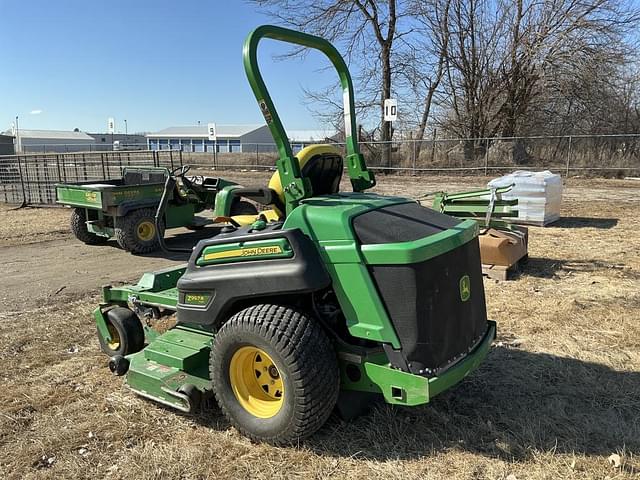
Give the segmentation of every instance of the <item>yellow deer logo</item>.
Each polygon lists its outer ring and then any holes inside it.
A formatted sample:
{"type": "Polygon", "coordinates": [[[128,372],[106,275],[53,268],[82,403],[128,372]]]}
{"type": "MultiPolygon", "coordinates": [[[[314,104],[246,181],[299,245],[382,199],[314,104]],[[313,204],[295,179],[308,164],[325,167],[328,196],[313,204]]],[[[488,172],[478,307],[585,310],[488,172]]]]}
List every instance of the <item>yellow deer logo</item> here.
{"type": "Polygon", "coordinates": [[[467,301],[470,297],[471,291],[470,279],[468,275],[463,275],[460,279],[459,283],[460,297],[463,302],[467,301]]]}

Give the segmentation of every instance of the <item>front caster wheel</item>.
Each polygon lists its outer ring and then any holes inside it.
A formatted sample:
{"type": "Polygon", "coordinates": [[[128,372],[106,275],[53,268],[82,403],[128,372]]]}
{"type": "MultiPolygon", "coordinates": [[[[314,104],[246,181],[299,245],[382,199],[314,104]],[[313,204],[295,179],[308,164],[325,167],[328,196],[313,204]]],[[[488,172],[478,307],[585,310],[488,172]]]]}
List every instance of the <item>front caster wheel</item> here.
{"type": "Polygon", "coordinates": [[[109,360],[108,366],[110,370],[113,374],[117,376],[121,376],[125,375],[129,368],[130,362],[124,357],[120,355],[116,355],[109,360]]]}
{"type": "Polygon", "coordinates": [[[116,307],[109,310],[105,313],[105,318],[111,339],[109,341],[101,336],[98,330],[98,337],[102,351],[111,357],[120,356],[125,356],[140,351],[144,346],[144,330],[136,314],[127,308],[121,307],[116,307]]]}

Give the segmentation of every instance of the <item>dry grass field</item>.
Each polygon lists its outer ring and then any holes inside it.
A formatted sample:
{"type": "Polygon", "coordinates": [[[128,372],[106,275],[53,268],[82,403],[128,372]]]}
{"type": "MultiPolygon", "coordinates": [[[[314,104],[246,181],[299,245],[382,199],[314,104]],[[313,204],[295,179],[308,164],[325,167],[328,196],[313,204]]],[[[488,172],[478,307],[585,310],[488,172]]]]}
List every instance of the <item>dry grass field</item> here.
{"type": "MultiPolygon", "coordinates": [[[[347,423],[333,417],[318,434],[296,447],[278,448],[251,443],[230,427],[215,407],[193,416],[181,414],[136,397],[106,368],[107,358],[100,353],[91,316],[103,277],[132,282],[148,266],[168,264],[163,258],[133,257],[111,246],[89,247],[77,243],[67,232],[68,211],[61,209],[30,209],[15,211],[0,206],[0,417],[0,478],[199,479],[203,478],[506,479],[640,479],[640,181],[568,179],[565,192],[562,219],[551,227],[530,229],[530,260],[524,272],[512,282],[485,281],[489,315],[498,322],[499,335],[485,363],[457,387],[419,408],[378,407],[368,415],[347,423]],[[20,289],[9,285],[18,274],[25,280],[20,289]],[[609,456],[618,454],[620,463],[613,466],[609,456]]],[[[485,186],[487,178],[379,176],[378,191],[414,196],[444,188],[450,191],[485,186]]],[[[261,183],[267,174],[238,173],[232,176],[248,185],[261,183]]]]}

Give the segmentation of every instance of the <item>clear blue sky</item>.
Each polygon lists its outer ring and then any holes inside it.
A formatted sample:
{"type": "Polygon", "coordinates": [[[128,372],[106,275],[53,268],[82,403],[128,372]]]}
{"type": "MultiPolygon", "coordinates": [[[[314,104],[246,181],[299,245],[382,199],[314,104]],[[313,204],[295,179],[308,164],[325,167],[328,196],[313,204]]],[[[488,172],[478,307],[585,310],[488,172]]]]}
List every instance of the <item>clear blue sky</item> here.
{"type": "MultiPolygon", "coordinates": [[[[7,130],[17,114],[20,118],[20,128],[70,130],[77,127],[84,131],[105,132],[108,117],[115,117],[118,131],[124,131],[124,119],[128,119],[128,132],[153,131],[170,126],[215,122],[222,124],[263,123],[262,118],[245,76],[241,56],[242,44],[246,35],[258,25],[272,21],[241,0],[187,0],[179,1],[157,0],[60,1],[0,0],[2,60],[0,79],[0,131],[7,130]]],[[[332,72],[317,72],[328,63],[318,54],[309,55],[305,60],[273,61],[273,54],[286,51],[286,47],[276,42],[264,41],[259,56],[265,78],[286,128],[307,129],[321,128],[303,104],[303,88],[317,88],[330,85],[334,79],[332,72]]]]}

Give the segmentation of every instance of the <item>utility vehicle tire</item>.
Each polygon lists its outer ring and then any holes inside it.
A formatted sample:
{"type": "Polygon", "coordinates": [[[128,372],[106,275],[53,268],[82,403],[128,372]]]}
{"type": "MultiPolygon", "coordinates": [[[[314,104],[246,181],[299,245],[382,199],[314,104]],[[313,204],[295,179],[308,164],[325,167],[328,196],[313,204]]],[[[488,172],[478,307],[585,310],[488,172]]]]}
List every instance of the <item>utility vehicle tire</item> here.
{"type": "Polygon", "coordinates": [[[71,230],[75,237],[82,242],[88,245],[99,245],[107,242],[108,238],[89,232],[86,223],[86,214],[85,209],[79,208],[75,208],[72,212],[70,222],[71,230]]]}
{"type": "Polygon", "coordinates": [[[119,355],[124,356],[140,351],[144,346],[144,330],[136,314],[127,308],[121,307],[116,307],[106,311],[105,318],[112,341],[107,343],[98,332],[98,337],[102,351],[111,357],[119,355]]]}
{"type": "Polygon", "coordinates": [[[291,307],[271,304],[262,304],[249,307],[235,314],[226,322],[215,336],[210,357],[210,373],[217,402],[230,423],[245,435],[254,440],[280,445],[291,444],[314,433],[325,423],[336,403],[339,391],[339,371],[336,354],[330,341],[319,323],[309,315],[291,307]]]}
{"type": "Polygon", "coordinates": [[[258,215],[258,211],[256,207],[253,203],[244,200],[240,200],[236,198],[232,204],[230,210],[230,216],[241,215],[258,215]]]}
{"type": "MultiPolygon", "coordinates": [[[[155,250],[160,246],[156,235],[155,218],[156,209],[150,208],[141,208],[130,212],[122,218],[116,218],[115,237],[120,247],[127,251],[138,254],[144,253],[148,253],[155,250]]],[[[164,233],[164,228],[161,224],[162,236],[164,233]]]]}

